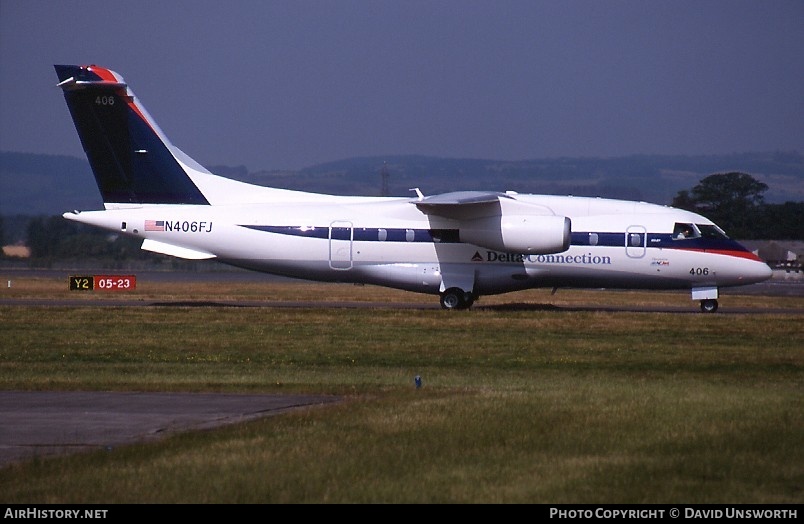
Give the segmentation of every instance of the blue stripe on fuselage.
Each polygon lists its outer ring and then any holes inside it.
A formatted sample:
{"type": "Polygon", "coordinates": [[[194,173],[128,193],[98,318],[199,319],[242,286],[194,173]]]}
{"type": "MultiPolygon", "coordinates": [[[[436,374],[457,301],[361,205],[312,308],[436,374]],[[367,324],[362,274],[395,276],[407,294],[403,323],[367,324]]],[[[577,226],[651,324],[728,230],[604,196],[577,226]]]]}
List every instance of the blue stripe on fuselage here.
{"type": "Polygon", "coordinates": [[[319,227],[305,226],[278,226],[256,225],[242,225],[241,227],[270,233],[311,238],[363,241],[368,242],[410,242],[433,243],[459,243],[458,230],[444,229],[378,228],[319,227]]]}
{"type": "MultiPolygon", "coordinates": [[[[242,225],[242,227],[254,230],[277,234],[310,238],[345,240],[372,242],[460,243],[458,229],[371,228],[357,228],[318,226],[288,226],[242,225]]],[[[647,233],[647,242],[640,241],[639,247],[691,250],[718,250],[747,251],[738,243],[730,239],[696,238],[677,240],[667,233],[647,233]]],[[[571,246],[583,246],[626,247],[626,234],[622,232],[572,232],[571,237],[571,246]]]]}

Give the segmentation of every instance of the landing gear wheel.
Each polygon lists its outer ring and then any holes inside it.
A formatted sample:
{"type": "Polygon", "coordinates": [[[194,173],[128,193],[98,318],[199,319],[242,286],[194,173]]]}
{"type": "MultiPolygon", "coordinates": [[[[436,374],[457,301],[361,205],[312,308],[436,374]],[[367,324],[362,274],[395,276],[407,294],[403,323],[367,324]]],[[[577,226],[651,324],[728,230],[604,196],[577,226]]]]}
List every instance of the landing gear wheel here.
{"type": "Polygon", "coordinates": [[[718,307],[718,301],[714,299],[706,299],[701,301],[700,305],[702,312],[709,313],[713,313],[717,311],[718,307]]]}
{"type": "Polygon", "coordinates": [[[468,309],[472,305],[474,298],[471,293],[466,292],[459,288],[449,288],[441,294],[440,301],[442,308],[448,310],[468,309]]]}
{"type": "Polygon", "coordinates": [[[469,309],[472,306],[475,299],[474,295],[471,293],[467,292],[464,296],[464,305],[465,309],[469,309]]]}

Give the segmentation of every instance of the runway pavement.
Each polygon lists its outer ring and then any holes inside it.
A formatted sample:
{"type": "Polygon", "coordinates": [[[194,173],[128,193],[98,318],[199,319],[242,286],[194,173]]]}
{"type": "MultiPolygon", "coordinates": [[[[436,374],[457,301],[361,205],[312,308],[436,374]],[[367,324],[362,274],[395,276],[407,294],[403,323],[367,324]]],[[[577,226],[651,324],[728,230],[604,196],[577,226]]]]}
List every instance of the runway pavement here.
{"type": "Polygon", "coordinates": [[[96,450],[113,450],[116,446],[148,441],[182,431],[207,429],[287,412],[291,410],[321,406],[340,401],[340,397],[304,395],[273,395],[194,393],[104,392],[0,391],[0,468],[39,457],[96,450]]]}

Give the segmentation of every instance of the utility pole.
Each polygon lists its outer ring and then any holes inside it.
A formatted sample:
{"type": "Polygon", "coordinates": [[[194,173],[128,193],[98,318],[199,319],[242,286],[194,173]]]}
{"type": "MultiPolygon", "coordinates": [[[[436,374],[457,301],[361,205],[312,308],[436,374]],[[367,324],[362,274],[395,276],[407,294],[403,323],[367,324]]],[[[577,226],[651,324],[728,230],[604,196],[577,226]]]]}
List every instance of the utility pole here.
{"type": "Polygon", "coordinates": [[[381,191],[381,196],[386,197],[384,196],[389,196],[389,186],[388,188],[389,180],[389,174],[387,166],[387,162],[384,162],[381,172],[381,184],[382,182],[381,191]]]}

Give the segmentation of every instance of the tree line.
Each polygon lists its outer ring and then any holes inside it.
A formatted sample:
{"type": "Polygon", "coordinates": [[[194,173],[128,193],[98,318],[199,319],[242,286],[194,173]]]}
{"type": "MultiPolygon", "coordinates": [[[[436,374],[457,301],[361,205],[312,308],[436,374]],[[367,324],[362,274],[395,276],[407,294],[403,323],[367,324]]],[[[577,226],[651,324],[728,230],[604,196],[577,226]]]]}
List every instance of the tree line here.
{"type": "Polygon", "coordinates": [[[724,230],[731,238],[743,240],[760,240],[764,239],[783,240],[804,240],[804,202],[786,202],[782,204],[765,204],[763,193],[769,189],[767,185],[742,172],[730,172],[706,177],[690,190],[682,190],[673,199],[672,206],[698,213],[710,219],[724,230]]]}
{"type": "MultiPolygon", "coordinates": [[[[740,240],[804,240],[804,202],[787,202],[783,204],[765,204],[763,194],[769,187],[745,173],[731,172],[711,175],[689,190],[680,191],[673,199],[672,206],[702,214],[717,224],[732,238],[740,240]]],[[[36,216],[29,219],[26,230],[26,245],[30,248],[31,260],[46,264],[65,259],[99,259],[119,262],[132,260],[161,262],[166,258],[140,249],[140,240],[95,229],[85,225],[69,221],[60,216],[36,216]]],[[[0,243],[6,244],[5,220],[0,215],[0,243]]]]}

